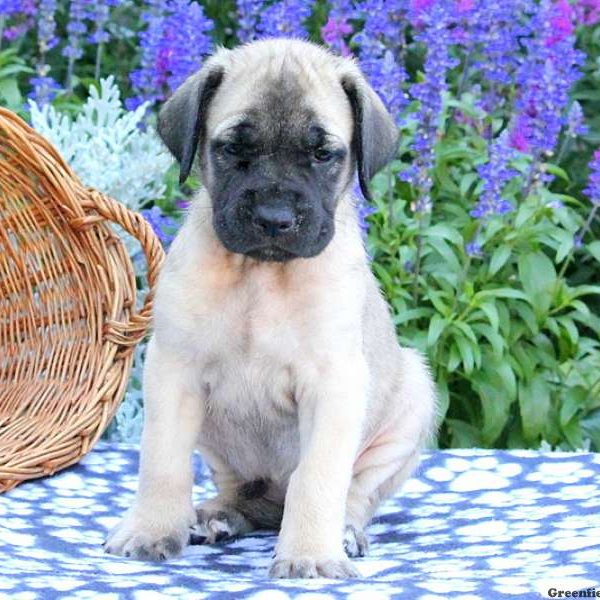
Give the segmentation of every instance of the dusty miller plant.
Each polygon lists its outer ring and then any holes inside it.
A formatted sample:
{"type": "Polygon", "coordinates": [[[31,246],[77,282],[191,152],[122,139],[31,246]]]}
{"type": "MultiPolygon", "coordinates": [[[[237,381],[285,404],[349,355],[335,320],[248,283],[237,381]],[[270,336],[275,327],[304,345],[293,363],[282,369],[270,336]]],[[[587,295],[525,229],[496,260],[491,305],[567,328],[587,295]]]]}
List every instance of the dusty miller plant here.
{"type": "MultiPolygon", "coordinates": [[[[92,86],[89,91],[89,98],[75,117],[58,111],[51,105],[38,106],[34,101],[29,101],[32,126],[55,146],[85,185],[95,188],[134,210],[139,210],[165,194],[164,176],[172,160],[154,131],[140,127],[147,107],[143,105],[130,113],[123,107],[119,91],[112,76],[101,80],[99,88],[92,86]]],[[[142,412],[141,373],[145,342],[136,351],[133,370],[125,399],[109,431],[109,437],[126,441],[138,439],[141,431],[142,412]]],[[[138,242],[120,230],[120,234],[140,271],[140,282],[144,279],[144,262],[141,258],[138,242]]]]}
{"type": "Polygon", "coordinates": [[[164,175],[171,163],[170,156],[153,130],[140,128],[147,106],[142,105],[134,111],[128,112],[122,105],[119,90],[111,76],[100,81],[100,88],[90,87],[88,99],[75,118],[60,112],[51,105],[47,104],[40,108],[35,101],[29,101],[32,126],[53,143],[84,183],[101,191],[123,203],[133,210],[139,210],[147,203],[163,196],[165,191],[164,175]]]}

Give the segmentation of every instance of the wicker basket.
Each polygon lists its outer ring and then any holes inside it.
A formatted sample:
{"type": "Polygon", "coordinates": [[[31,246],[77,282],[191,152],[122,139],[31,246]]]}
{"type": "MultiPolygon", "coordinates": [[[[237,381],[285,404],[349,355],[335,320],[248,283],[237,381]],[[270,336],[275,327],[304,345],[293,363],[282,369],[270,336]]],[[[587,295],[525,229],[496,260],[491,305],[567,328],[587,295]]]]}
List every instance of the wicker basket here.
{"type": "Polygon", "coordinates": [[[153,290],[164,253],[157,237],[144,219],[113,200],[82,185],[51,145],[11,112],[0,108],[0,491],[11,489],[22,481],[51,474],[77,462],[103,434],[124,395],[136,344],[143,338],[150,324],[153,290]],[[148,262],[149,291],[142,309],[136,312],[136,287],[134,269],[121,240],[108,223],[114,221],[140,241],[148,262]]]}

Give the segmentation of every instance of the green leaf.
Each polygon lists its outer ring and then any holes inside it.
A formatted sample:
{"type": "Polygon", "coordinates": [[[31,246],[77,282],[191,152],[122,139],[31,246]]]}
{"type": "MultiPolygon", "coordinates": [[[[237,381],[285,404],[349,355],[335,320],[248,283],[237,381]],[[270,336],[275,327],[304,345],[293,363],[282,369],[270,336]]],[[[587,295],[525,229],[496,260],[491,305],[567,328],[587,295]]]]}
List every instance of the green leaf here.
{"type": "Polygon", "coordinates": [[[590,243],[586,246],[587,249],[594,258],[599,262],[600,262],[600,241],[597,240],[590,243]]]}
{"type": "Polygon", "coordinates": [[[505,341],[503,337],[498,334],[496,330],[484,323],[478,323],[473,325],[474,330],[487,339],[491,346],[496,359],[501,359],[504,353],[505,341]]]}
{"type": "Polygon", "coordinates": [[[416,308],[414,309],[404,310],[397,313],[394,317],[394,323],[398,325],[422,318],[427,317],[431,315],[432,309],[430,308],[416,308]]]}
{"type": "Polygon", "coordinates": [[[499,328],[499,317],[498,310],[495,304],[487,302],[480,305],[479,308],[484,312],[487,317],[492,328],[497,332],[499,328]]]}
{"type": "Polygon", "coordinates": [[[378,278],[381,282],[383,287],[387,289],[393,289],[393,281],[388,269],[378,263],[374,263],[373,268],[378,278]]]}
{"type": "Polygon", "coordinates": [[[512,249],[507,245],[503,245],[496,248],[492,255],[489,266],[488,271],[490,276],[492,276],[498,272],[506,263],[510,257],[512,253],[512,249]]]}
{"type": "Polygon", "coordinates": [[[451,445],[454,448],[476,447],[482,445],[480,430],[473,425],[457,419],[447,419],[446,423],[452,438],[451,445]]]}
{"type": "Polygon", "coordinates": [[[428,237],[437,237],[445,239],[459,246],[463,246],[463,239],[459,232],[456,229],[444,224],[437,224],[428,228],[423,232],[423,236],[428,237]]]}
{"type": "Polygon", "coordinates": [[[580,411],[585,409],[589,393],[586,389],[580,386],[576,386],[567,390],[560,408],[560,422],[561,426],[566,426],[571,419],[580,411]]]}
{"type": "Polygon", "coordinates": [[[583,448],[583,432],[580,421],[573,419],[561,428],[563,433],[566,438],[572,449],[579,449],[583,448]]]}
{"type": "Polygon", "coordinates": [[[519,382],[518,397],[522,427],[525,438],[531,442],[536,441],[544,432],[544,428],[547,421],[550,408],[550,390],[546,381],[542,376],[537,375],[530,381],[523,380],[519,382]]]}
{"type": "Polygon", "coordinates": [[[453,321],[452,326],[458,329],[463,333],[464,336],[474,343],[477,343],[477,338],[473,332],[471,327],[465,323],[460,321],[453,321]]]}
{"type": "Polygon", "coordinates": [[[435,314],[430,321],[428,333],[427,346],[432,347],[435,345],[446,326],[448,322],[444,318],[437,314],[435,314]]]}
{"type": "Polygon", "coordinates": [[[534,312],[528,304],[521,302],[516,302],[518,303],[513,303],[512,307],[517,313],[522,320],[527,326],[532,335],[537,335],[539,332],[539,328],[534,312]]]}
{"type": "Polygon", "coordinates": [[[472,373],[474,367],[475,361],[473,347],[466,338],[461,335],[457,335],[454,339],[459,352],[464,369],[466,374],[472,373]]]}
{"type": "Polygon", "coordinates": [[[448,295],[446,293],[433,290],[429,289],[427,293],[427,296],[434,306],[438,312],[445,316],[445,317],[449,317],[451,313],[450,305],[445,303],[442,298],[448,299],[448,295]]]}
{"type": "Polygon", "coordinates": [[[570,304],[573,308],[586,317],[590,315],[590,311],[587,305],[583,302],[579,300],[574,300],[570,302],[570,304]]]}
{"type": "Polygon", "coordinates": [[[466,197],[473,184],[474,183],[479,181],[479,176],[477,173],[469,172],[461,178],[459,186],[461,196],[466,197]]]}
{"type": "Polygon", "coordinates": [[[484,442],[488,446],[494,444],[504,429],[510,417],[510,408],[516,397],[516,380],[513,371],[506,362],[493,360],[491,355],[487,354],[483,370],[475,372],[472,377],[472,383],[480,398],[483,418],[481,435],[484,442]]]}
{"type": "Polygon", "coordinates": [[[548,163],[543,163],[539,166],[541,166],[543,170],[551,174],[555,175],[559,177],[568,183],[570,179],[567,172],[556,164],[548,163]]]}
{"type": "Polygon", "coordinates": [[[457,343],[453,343],[450,347],[449,356],[447,364],[447,371],[450,373],[454,372],[458,367],[461,362],[461,356],[456,344],[457,343]]]}
{"type": "Polygon", "coordinates": [[[562,326],[566,333],[572,345],[576,347],[579,341],[579,332],[577,327],[572,318],[566,315],[557,317],[558,323],[562,326]]]}
{"type": "Polygon", "coordinates": [[[579,285],[572,289],[573,298],[575,298],[586,295],[600,295],[600,286],[596,285],[579,285]]]}
{"type": "Polygon", "coordinates": [[[17,78],[0,80],[0,96],[4,101],[5,104],[11,107],[16,107],[22,100],[22,96],[18,86],[17,78]]]}
{"type": "Polygon", "coordinates": [[[529,302],[528,296],[523,292],[521,290],[509,288],[497,288],[491,289],[483,290],[475,294],[474,300],[480,300],[488,298],[507,298],[520,299],[529,302]]]}
{"type": "Polygon", "coordinates": [[[600,409],[598,409],[593,411],[580,420],[581,428],[586,437],[590,439],[593,445],[593,450],[597,452],[600,451],[600,409]]]}
{"type": "Polygon", "coordinates": [[[452,270],[457,272],[461,271],[461,264],[454,251],[442,237],[429,236],[427,243],[428,246],[434,249],[445,262],[447,267],[452,270]]]}
{"type": "Polygon", "coordinates": [[[539,318],[547,313],[552,303],[552,297],[556,283],[557,277],[556,270],[552,261],[543,252],[534,252],[521,255],[518,260],[519,275],[521,283],[535,310],[539,318]]]}
{"type": "Polygon", "coordinates": [[[512,345],[510,349],[511,353],[511,360],[514,362],[513,367],[517,372],[519,374],[526,379],[532,379],[535,373],[536,368],[538,364],[538,358],[535,349],[530,347],[529,344],[524,345],[521,341],[512,345]]]}
{"type": "Polygon", "coordinates": [[[556,251],[555,263],[560,263],[564,260],[574,247],[574,241],[573,234],[567,231],[561,229],[554,237],[559,241],[559,245],[556,251]]]}
{"type": "Polygon", "coordinates": [[[450,395],[447,383],[444,379],[439,379],[436,383],[437,412],[436,414],[438,426],[439,424],[440,426],[446,416],[449,407],[450,401],[450,395]]]}

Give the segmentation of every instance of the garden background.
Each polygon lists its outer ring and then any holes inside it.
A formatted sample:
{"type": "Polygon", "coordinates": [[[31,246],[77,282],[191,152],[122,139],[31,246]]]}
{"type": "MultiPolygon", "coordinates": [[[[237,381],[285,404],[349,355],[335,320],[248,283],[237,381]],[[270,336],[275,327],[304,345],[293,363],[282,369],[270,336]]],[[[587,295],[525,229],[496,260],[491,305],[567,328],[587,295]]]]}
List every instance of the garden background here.
{"type": "MultiPolygon", "coordinates": [[[[205,0],[0,0],[0,103],[21,114],[56,145],[84,182],[143,212],[167,247],[173,238],[197,181],[179,188],[176,168],[153,131],[157,107],[220,43],[229,46],[270,35],[302,37],[329,45],[334,52],[355,56],[401,128],[401,147],[396,161],[372,181],[373,203],[361,202],[360,215],[373,268],[391,305],[400,341],[428,353],[440,392],[440,447],[465,446],[600,449],[600,221],[600,150],[600,79],[600,0],[366,0],[361,2],[308,0],[205,0]]],[[[107,435],[113,439],[136,440],[141,430],[141,371],[145,346],[139,346],[127,396],[107,435]]],[[[129,239],[129,249],[143,271],[137,246],[129,239]]]]}

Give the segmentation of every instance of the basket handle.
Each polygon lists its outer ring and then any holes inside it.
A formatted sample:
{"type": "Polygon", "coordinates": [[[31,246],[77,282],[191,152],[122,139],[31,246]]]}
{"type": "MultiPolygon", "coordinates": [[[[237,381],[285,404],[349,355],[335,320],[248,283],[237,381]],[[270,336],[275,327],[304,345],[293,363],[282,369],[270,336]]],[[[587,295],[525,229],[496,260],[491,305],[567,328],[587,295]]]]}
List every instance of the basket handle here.
{"type": "Polygon", "coordinates": [[[125,323],[109,319],[104,326],[107,339],[120,345],[133,346],[143,339],[151,322],[153,301],[159,272],[165,258],[165,253],[161,243],[148,222],[142,215],[130,210],[120,203],[94,189],[87,189],[80,202],[82,208],[93,213],[71,219],[71,225],[80,229],[85,229],[98,222],[109,220],[119,225],[139,241],[146,258],[148,283],[149,289],[142,307],[139,311],[130,316],[129,321],[125,323]]]}

